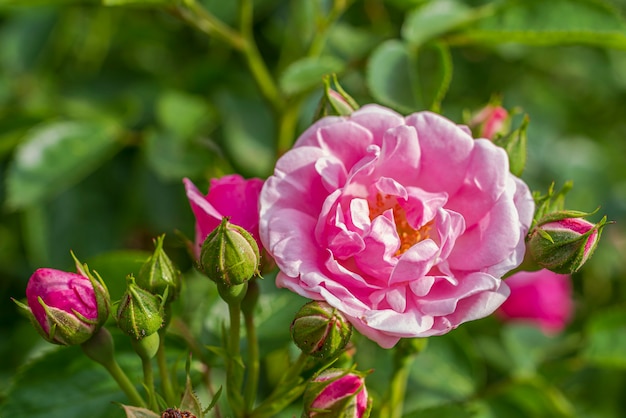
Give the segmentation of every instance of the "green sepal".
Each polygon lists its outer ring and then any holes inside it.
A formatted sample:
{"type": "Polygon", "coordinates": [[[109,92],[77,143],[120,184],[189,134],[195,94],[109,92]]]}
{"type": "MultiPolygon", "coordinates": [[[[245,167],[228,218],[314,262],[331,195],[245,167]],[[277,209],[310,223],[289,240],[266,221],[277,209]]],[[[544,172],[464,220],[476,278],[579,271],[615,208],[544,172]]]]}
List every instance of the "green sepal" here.
{"type": "Polygon", "coordinates": [[[138,286],[149,291],[154,294],[163,295],[167,295],[165,298],[168,302],[176,299],[179,295],[181,284],[181,273],[174,265],[172,261],[163,249],[165,233],[154,240],[155,249],[153,253],[145,262],[142,266],[136,281],[138,286]]]}
{"type": "Polygon", "coordinates": [[[504,136],[498,137],[493,140],[494,144],[504,148],[507,153],[509,160],[509,166],[510,172],[516,176],[520,177],[524,170],[526,164],[527,154],[527,135],[526,133],[529,122],[527,114],[524,118],[520,127],[504,136]]]}
{"type": "Polygon", "coordinates": [[[64,345],[75,345],[83,343],[89,339],[99,327],[92,321],[85,323],[73,313],[69,313],[59,309],[47,306],[41,297],[38,297],[39,304],[43,307],[46,314],[46,319],[50,331],[46,340],[53,343],[64,345]]]}
{"type": "Polygon", "coordinates": [[[90,280],[96,299],[96,304],[98,313],[97,318],[98,326],[102,326],[108,319],[111,311],[111,304],[110,295],[106,284],[99,274],[95,270],[94,272],[95,276],[90,272],[87,263],[84,264],[79,261],[73,251],[70,251],[71,255],[75,262],[77,272],[90,280]]]}

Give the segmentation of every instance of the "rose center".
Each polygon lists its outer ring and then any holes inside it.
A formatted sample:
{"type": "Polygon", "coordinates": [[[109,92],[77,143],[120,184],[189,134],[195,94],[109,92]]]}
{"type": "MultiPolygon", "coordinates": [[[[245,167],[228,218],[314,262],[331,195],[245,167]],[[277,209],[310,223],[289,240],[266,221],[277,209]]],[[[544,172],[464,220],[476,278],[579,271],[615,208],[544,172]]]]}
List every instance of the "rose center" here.
{"type": "Polygon", "coordinates": [[[370,221],[389,209],[392,209],[396,229],[400,242],[400,246],[394,256],[400,256],[417,243],[425,239],[429,238],[429,234],[433,221],[428,222],[415,230],[409,223],[406,217],[406,212],[394,196],[388,195],[382,195],[378,193],[374,202],[369,201],[369,213],[370,221]]]}

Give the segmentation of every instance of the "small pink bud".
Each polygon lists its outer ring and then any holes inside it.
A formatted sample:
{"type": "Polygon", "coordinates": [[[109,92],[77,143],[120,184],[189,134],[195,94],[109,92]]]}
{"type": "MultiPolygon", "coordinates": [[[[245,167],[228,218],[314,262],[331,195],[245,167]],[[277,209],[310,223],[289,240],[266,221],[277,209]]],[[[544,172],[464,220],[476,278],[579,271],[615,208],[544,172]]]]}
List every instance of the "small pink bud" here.
{"type": "Polygon", "coordinates": [[[335,417],[358,418],[367,418],[370,412],[371,402],[370,402],[362,373],[337,369],[327,369],[310,381],[304,393],[304,412],[303,417],[310,418],[328,418],[335,417]]]}
{"type": "Polygon", "coordinates": [[[107,289],[102,282],[94,279],[89,272],[77,263],[80,274],[61,271],[49,268],[41,268],[35,271],[29,280],[26,290],[27,306],[16,301],[33,323],[42,336],[48,341],[56,344],[67,345],[74,345],[83,343],[96,333],[108,318],[110,307],[110,301],[107,289]]]}
{"type": "Polygon", "coordinates": [[[528,272],[524,271],[516,273],[504,280],[511,290],[510,295],[497,312],[504,321],[522,321],[535,324],[547,334],[561,332],[571,317],[573,307],[571,293],[571,276],[560,274],[544,269],[538,271],[528,272]]]}
{"type": "Polygon", "coordinates": [[[555,213],[545,216],[531,232],[528,245],[531,255],[540,266],[558,273],[569,274],[576,272],[589,259],[596,247],[603,227],[606,223],[606,218],[596,225],[579,217],[566,217],[568,213],[564,211],[555,213]]]}
{"type": "Polygon", "coordinates": [[[507,128],[509,114],[507,110],[500,106],[495,106],[490,104],[486,106],[473,116],[469,124],[472,129],[477,129],[477,135],[482,138],[493,139],[498,134],[504,134],[507,128]]]}

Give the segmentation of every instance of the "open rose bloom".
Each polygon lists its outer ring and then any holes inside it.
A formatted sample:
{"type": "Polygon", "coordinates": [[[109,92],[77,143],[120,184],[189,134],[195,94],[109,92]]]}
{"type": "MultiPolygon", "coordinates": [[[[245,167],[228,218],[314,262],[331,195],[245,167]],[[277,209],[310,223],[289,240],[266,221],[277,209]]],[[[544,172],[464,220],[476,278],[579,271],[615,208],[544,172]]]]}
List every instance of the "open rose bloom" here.
{"type": "Polygon", "coordinates": [[[474,140],[467,129],[433,113],[421,112],[404,117],[384,107],[369,104],[347,117],[327,117],[318,121],[301,135],[292,149],[278,160],[274,174],[266,182],[260,195],[260,234],[263,245],[273,256],[280,270],[276,283],[310,299],[323,300],[344,313],[359,331],[385,348],[393,347],[400,338],[423,337],[444,334],[464,322],[489,315],[504,302],[510,291],[500,277],[521,263],[525,249],[524,240],[534,212],[534,204],[527,185],[509,173],[508,158],[504,150],[485,139],[474,140]]]}

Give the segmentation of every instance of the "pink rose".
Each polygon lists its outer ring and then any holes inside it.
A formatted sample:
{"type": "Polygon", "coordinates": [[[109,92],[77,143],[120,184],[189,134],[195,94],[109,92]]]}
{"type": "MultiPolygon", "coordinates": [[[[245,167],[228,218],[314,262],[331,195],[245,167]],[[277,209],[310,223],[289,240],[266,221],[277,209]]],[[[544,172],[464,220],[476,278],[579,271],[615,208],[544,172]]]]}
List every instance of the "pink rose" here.
{"type": "Polygon", "coordinates": [[[323,300],[344,313],[356,329],[385,348],[393,347],[399,339],[444,334],[464,322],[489,315],[505,300],[509,292],[500,277],[521,263],[525,250],[524,239],[533,215],[534,203],[527,186],[508,172],[508,158],[504,150],[485,139],[473,140],[467,130],[436,114],[423,112],[404,117],[381,106],[367,105],[348,117],[327,117],[318,121],[300,136],[294,147],[278,160],[274,174],[267,180],[260,197],[260,238],[280,269],[276,283],[310,299],[323,300]]]}
{"type": "Polygon", "coordinates": [[[570,319],[572,310],[571,287],[571,279],[569,275],[559,274],[544,269],[539,271],[529,272],[519,272],[504,280],[510,288],[511,294],[498,311],[499,316],[506,320],[521,320],[536,324],[546,333],[554,333],[562,331],[570,319]]]}
{"type": "Polygon", "coordinates": [[[259,194],[263,185],[263,180],[256,178],[246,180],[239,175],[235,174],[211,180],[208,195],[203,195],[187,177],[183,180],[191,207],[196,219],[195,254],[199,259],[202,244],[207,236],[220,224],[223,217],[230,217],[230,222],[243,228],[253,236],[261,248],[258,227],[259,222],[258,209],[259,194]]]}

